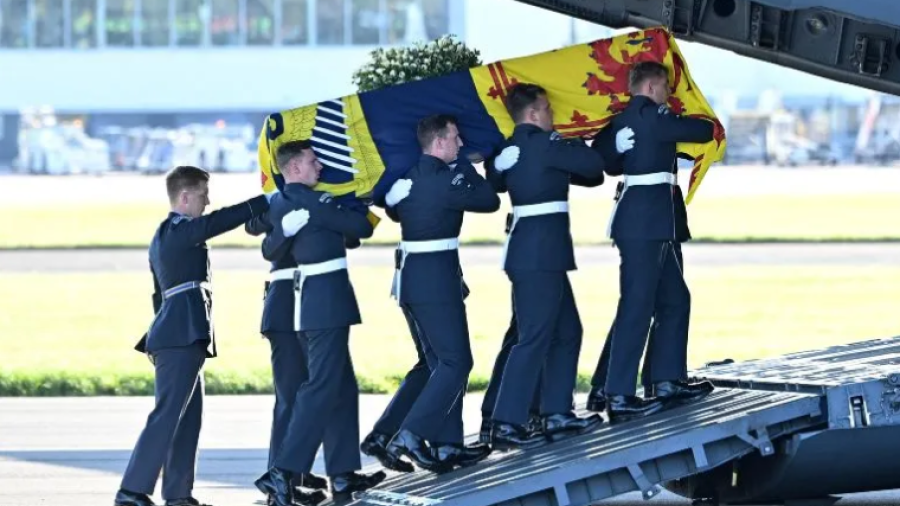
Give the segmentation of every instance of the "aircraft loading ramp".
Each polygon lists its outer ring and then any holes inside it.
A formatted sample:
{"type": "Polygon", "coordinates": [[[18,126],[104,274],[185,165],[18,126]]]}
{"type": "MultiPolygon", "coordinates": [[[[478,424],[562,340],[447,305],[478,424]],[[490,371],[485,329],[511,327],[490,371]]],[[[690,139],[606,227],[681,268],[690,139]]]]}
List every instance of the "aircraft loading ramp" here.
{"type": "Polygon", "coordinates": [[[900,447],[900,336],[761,360],[708,367],[691,372],[693,376],[711,379],[718,390],[701,402],[673,409],[642,420],[602,427],[599,431],[527,451],[495,452],[480,464],[441,475],[420,471],[409,474],[392,474],[378,488],[359,494],[353,504],[363,506],[580,506],[639,490],[647,500],[657,496],[662,487],[707,504],[778,504],[799,499],[818,499],[834,494],[900,488],[900,475],[895,464],[900,447]]]}

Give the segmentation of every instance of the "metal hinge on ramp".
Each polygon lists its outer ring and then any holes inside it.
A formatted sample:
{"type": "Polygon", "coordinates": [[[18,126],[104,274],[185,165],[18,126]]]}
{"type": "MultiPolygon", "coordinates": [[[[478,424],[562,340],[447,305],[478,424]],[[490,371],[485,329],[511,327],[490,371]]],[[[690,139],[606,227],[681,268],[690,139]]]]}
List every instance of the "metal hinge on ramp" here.
{"type": "Polygon", "coordinates": [[[369,490],[371,491],[358,492],[353,495],[354,499],[373,505],[386,506],[435,506],[441,504],[442,500],[409,495],[402,493],[397,493],[379,490],[369,490]]]}
{"type": "Polygon", "coordinates": [[[654,497],[660,493],[660,490],[658,486],[650,483],[646,477],[638,464],[628,464],[627,469],[632,478],[635,482],[637,486],[641,491],[644,499],[648,500],[654,497]]]}
{"type": "Polygon", "coordinates": [[[749,432],[736,434],[737,437],[758,449],[763,456],[769,456],[774,454],[774,446],[770,439],[766,428],[755,429],[756,437],[752,436],[749,432]]]}

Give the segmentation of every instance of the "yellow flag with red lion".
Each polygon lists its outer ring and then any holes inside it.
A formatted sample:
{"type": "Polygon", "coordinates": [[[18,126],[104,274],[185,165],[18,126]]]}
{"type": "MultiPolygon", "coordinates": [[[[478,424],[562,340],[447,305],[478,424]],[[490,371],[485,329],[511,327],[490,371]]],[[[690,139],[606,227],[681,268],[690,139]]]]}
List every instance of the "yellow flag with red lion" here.
{"type": "Polygon", "coordinates": [[[691,77],[686,63],[673,37],[663,28],[653,28],[523,57],[509,59],[440,76],[406,83],[312,104],[269,115],[260,136],[259,155],[264,192],[276,191],[284,182],[274,162],[277,149],[283,142],[309,139],[324,167],[318,188],[348,201],[378,199],[414,165],[420,154],[416,136],[416,123],[420,118],[437,113],[453,114],[458,118],[464,145],[459,156],[468,156],[477,152],[482,158],[497,155],[505,138],[511,135],[514,125],[504,105],[505,94],[509,87],[519,82],[536,83],[546,89],[554,110],[554,128],[564,137],[591,137],[606,126],[614,115],[622,111],[631,97],[628,91],[628,74],[633,63],[650,60],[661,62],[669,68],[670,99],[667,104],[675,114],[708,119],[715,124],[714,140],[701,144],[679,143],[677,150],[695,159],[685,201],[690,202],[710,166],[724,157],[726,142],[721,123],[691,77]]]}

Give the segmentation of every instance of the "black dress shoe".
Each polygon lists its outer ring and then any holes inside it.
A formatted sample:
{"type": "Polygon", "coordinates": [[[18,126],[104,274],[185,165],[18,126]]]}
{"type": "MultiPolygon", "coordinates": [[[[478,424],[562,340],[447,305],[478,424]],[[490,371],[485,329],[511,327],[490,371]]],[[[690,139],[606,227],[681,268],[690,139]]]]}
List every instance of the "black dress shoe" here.
{"type": "Polygon", "coordinates": [[[479,435],[479,443],[490,444],[490,438],[492,422],[490,418],[486,417],[482,419],[479,435]]]}
{"type": "Polygon", "coordinates": [[[439,458],[460,467],[467,467],[476,464],[490,455],[492,451],[491,447],[483,443],[478,443],[468,446],[456,443],[444,444],[435,447],[439,458]]]}
{"type": "Polygon", "coordinates": [[[607,412],[610,423],[615,423],[628,421],[637,419],[654,414],[662,410],[665,406],[662,400],[652,398],[646,399],[634,396],[616,395],[609,395],[607,398],[607,412]]]}
{"type": "Polygon", "coordinates": [[[387,453],[387,446],[391,440],[391,436],[381,433],[373,431],[364,440],[360,445],[360,449],[363,454],[377,459],[384,468],[403,473],[410,473],[414,471],[413,465],[407,462],[392,456],[387,453]]]}
{"type": "Polygon", "coordinates": [[[592,414],[580,419],[573,412],[548,415],[543,418],[543,430],[546,437],[551,441],[558,441],[567,437],[585,434],[599,428],[603,422],[602,418],[597,414],[592,414]]]}
{"type": "Polygon", "coordinates": [[[538,413],[531,413],[525,428],[536,437],[539,436],[544,436],[543,417],[538,413]]]}
{"type": "Polygon", "coordinates": [[[542,433],[536,433],[529,431],[527,426],[495,421],[492,426],[491,439],[491,446],[496,450],[525,449],[533,449],[545,445],[547,440],[542,433]]]}
{"type": "Polygon", "coordinates": [[[271,483],[272,491],[269,495],[272,499],[272,503],[276,506],[314,506],[326,500],[327,496],[320,489],[312,492],[306,492],[294,487],[293,482],[295,480],[292,472],[274,467],[269,472],[269,482],[271,483]]]}
{"type": "Polygon", "coordinates": [[[328,481],[324,477],[316,475],[312,473],[304,473],[300,476],[299,483],[296,477],[294,479],[294,485],[314,490],[326,490],[328,487],[328,481]]]}
{"type": "Polygon", "coordinates": [[[367,490],[376,486],[386,478],[386,474],[381,470],[371,474],[366,474],[354,472],[347,473],[331,477],[331,489],[332,497],[335,502],[351,500],[353,492],[359,492],[367,490]]]}
{"type": "Polygon", "coordinates": [[[665,401],[669,405],[678,405],[685,404],[697,401],[709,395],[714,389],[713,383],[706,381],[701,381],[693,384],[682,381],[665,381],[655,383],[653,389],[653,394],[655,398],[665,401]]]}
{"type": "Polygon", "coordinates": [[[172,500],[168,500],[165,502],[165,506],[212,506],[205,504],[201,503],[196,499],[192,497],[188,497],[172,500]]]}
{"type": "Polygon", "coordinates": [[[114,502],[115,506],[156,506],[150,497],[144,494],[128,491],[121,488],[116,494],[114,502]]]}
{"type": "Polygon", "coordinates": [[[589,393],[586,404],[586,409],[593,412],[602,413],[606,411],[606,396],[601,387],[593,387],[589,393]]]}
{"type": "MultiPolygon", "coordinates": [[[[315,490],[324,490],[328,488],[328,484],[325,478],[319,477],[309,472],[304,474],[295,474],[292,478],[292,483],[295,496],[301,496],[308,493],[299,487],[303,487],[315,490]]],[[[270,497],[275,494],[275,486],[271,478],[270,472],[268,471],[253,483],[260,492],[270,497]]]]}
{"type": "Polygon", "coordinates": [[[438,473],[446,472],[452,469],[452,464],[446,461],[442,461],[436,454],[432,448],[428,446],[425,440],[406,429],[401,429],[393,438],[386,448],[386,453],[389,458],[398,461],[404,456],[408,457],[419,467],[426,470],[438,473]]]}

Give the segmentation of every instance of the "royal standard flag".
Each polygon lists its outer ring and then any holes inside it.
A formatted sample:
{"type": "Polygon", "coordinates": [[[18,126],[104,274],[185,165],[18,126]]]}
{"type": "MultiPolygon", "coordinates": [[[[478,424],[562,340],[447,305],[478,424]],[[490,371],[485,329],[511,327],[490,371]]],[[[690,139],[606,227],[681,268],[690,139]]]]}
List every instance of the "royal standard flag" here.
{"type": "Polygon", "coordinates": [[[653,28],[528,56],[505,60],[437,77],[415,81],[308,105],[268,115],[260,135],[259,160],[264,193],[278,191],[284,183],[275,162],[275,154],[282,143],[297,140],[310,140],[323,168],[317,190],[327,191],[348,202],[382,198],[391,185],[416,163],[421,153],[416,136],[417,121],[426,116],[441,113],[456,115],[464,145],[459,155],[494,156],[505,138],[511,135],[514,125],[504,106],[505,91],[518,82],[536,83],[546,89],[554,111],[554,127],[563,137],[591,137],[601,130],[629,102],[628,75],[632,63],[651,60],[662,62],[669,68],[671,94],[668,105],[677,114],[709,119],[716,125],[714,140],[703,144],[678,144],[678,151],[694,159],[686,201],[690,202],[711,164],[723,158],[726,144],[722,126],[692,78],[674,39],[664,28],[653,28]]]}

